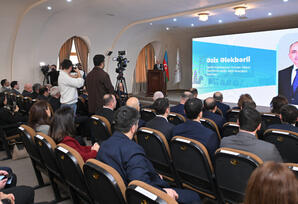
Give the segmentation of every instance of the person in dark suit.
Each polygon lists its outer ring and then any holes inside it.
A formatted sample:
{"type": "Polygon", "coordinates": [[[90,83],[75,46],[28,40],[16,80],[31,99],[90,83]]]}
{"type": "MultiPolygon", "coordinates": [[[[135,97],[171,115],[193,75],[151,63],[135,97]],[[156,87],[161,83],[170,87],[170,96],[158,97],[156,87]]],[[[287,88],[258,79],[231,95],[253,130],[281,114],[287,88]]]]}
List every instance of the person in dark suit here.
{"type": "Polygon", "coordinates": [[[19,90],[19,86],[18,81],[12,81],[10,85],[11,85],[11,91],[9,92],[16,94],[16,95],[20,95],[20,92],[17,90],[19,90]]]}
{"type": "Polygon", "coordinates": [[[35,83],[35,85],[34,83],[32,87],[33,91],[30,97],[33,99],[36,99],[38,97],[40,88],[41,88],[41,84],[37,83],[35,83]]]}
{"type": "Polygon", "coordinates": [[[24,86],[24,91],[23,89],[22,95],[25,97],[31,97],[32,91],[32,84],[28,83],[27,82],[24,86]]]}
{"type": "Polygon", "coordinates": [[[93,59],[94,65],[95,66],[92,70],[87,76],[86,81],[86,86],[88,94],[88,103],[89,113],[91,114],[95,113],[95,111],[103,106],[103,96],[106,94],[112,94],[114,91],[114,89],[110,79],[109,75],[103,70],[105,66],[105,59],[104,55],[95,55],[93,59]]]}
{"type": "Polygon", "coordinates": [[[224,137],[221,141],[220,147],[224,147],[237,149],[249,152],[254,154],[261,158],[264,162],[269,161],[282,162],[281,156],[275,145],[256,138],[256,133],[261,127],[261,114],[256,110],[250,107],[246,107],[240,111],[238,123],[239,123],[240,127],[239,133],[237,135],[233,135],[228,137],[224,137]]]}
{"type": "Polygon", "coordinates": [[[61,105],[60,100],[60,92],[58,87],[57,86],[53,86],[50,90],[50,96],[48,100],[48,101],[52,107],[53,111],[54,112],[59,109],[61,105]]]}
{"type": "Polygon", "coordinates": [[[298,127],[295,126],[297,119],[298,115],[298,111],[296,107],[291,105],[284,105],[280,110],[280,116],[282,123],[283,124],[273,124],[268,127],[268,129],[277,129],[286,130],[298,133],[298,127]]]}
{"type": "Polygon", "coordinates": [[[166,98],[159,98],[154,102],[153,106],[156,112],[156,117],[146,123],[146,127],[158,130],[158,131],[162,132],[169,142],[171,140],[172,136],[172,131],[173,127],[176,127],[173,124],[169,123],[167,118],[170,112],[169,103],[168,99],[166,98]]]}
{"type": "Polygon", "coordinates": [[[216,102],[214,98],[213,97],[209,97],[204,100],[204,109],[205,109],[203,113],[203,117],[206,118],[210,119],[215,122],[221,132],[224,123],[226,123],[226,119],[223,117],[215,113],[217,109],[216,102]]]}
{"type": "Polygon", "coordinates": [[[202,111],[203,105],[201,100],[196,98],[192,98],[192,99],[187,100],[185,104],[185,112],[188,119],[186,122],[178,125],[173,128],[173,136],[181,136],[196,140],[203,144],[207,149],[210,157],[213,159],[215,150],[219,147],[219,140],[217,134],[211,130],[205,127],[200,123],[200,119],[202,118],[202,111]]]}
{"type": "Polygon", "coordinates": [[[223,103],[223,94],[220,92],[216,92],[213,94],[213,98],[214,98],[216,102],[216,106],[222,111],[224,117],[225,117],[228,110],[230,110],[230,106],[226,104],[223,103]]]}
{"type": "Polygon", "coordinates": [[[41,88],[40,87],[39,94],[37,97],[37,99],[42,100],[48,101],[50,93],[49,92],[48,88],[44,86],[41,88]]]}
{"type": "Polygon", "coordinates": [[[117,110],[115,114],[115,132],[110,138],[102,142],[100,149],[97,155],[96,159],[101,161],[107,164],[116,170],[121,176],[125,184],[127,185],[134,180],[139,180],[144,182],[166,192],[170,196],[175,199],[180,203],[200,203],[200,197],[196,192],[188,190],[176,188],[170,188],[170,186],[167,182],[163,180],[155,170],[152,164],[146,156],[143,148],[132,140],[134,135],[137,131],[138,127],[139,113],[136,109],[127,106],[123,106],[117,110]]]}
{"type": "Polygon", "coordinates": [[[191,88],[190,91],[193,95],[194,98],[198,98],[198,92],[196,88],[191,88]]]}
{"type": "Polygon", "coordinates": [[[57,68],[55,64],[52,64],[50,67],[51,70],[48,74],[50,80],[50,84],[53,86],[58,86],[58,83],[59,71],[57,71],[57,68]]]}
{"type": "Polygon", "coordinates": [[[297,74],[298,70],[298,41],[297,41],[290,45],[289,53],[288,55],[290,59],[293,63],[293,65],[289,66],[289,67],[279,71],[278,76],[278,94],[281,95],[285,96],[291,104],[298,104],[298,88],[297,90],[298,84],[298,78],[297,74]]]}
{"type": "Polygon", "coordinates": [[[283,105],[287,105],[288,103],[287,97],[286,99],[284,96],[279,95],[274,97],[273,97],[270,103],[271,111],[271,113],[280,114],[280,110],[283,105]]]}
{"type": "MultiPolygon", "coordinates": [[[[134,97],[130,97],[126,102],[126,106],[127,106],[131,107],[135,109],[139,112],[140,112],[140,103],[138,99],[139,98],[134,97]]],[[[138,125],[139,129],[141,127],[145,127],[146,123],[145,121],[140,118],[139,121],[138,125]]]]}
{"type": "Polygon", "coordinates": [[[99,115],[104,117],[109,121],[111,125],[114,123],[114,110],[116,107],[117,102],[115,96],[112,94],[105,94],[103,98],[103,107],[99,109],[94,113],[97,115],[99,115]]]}
{"type": "Polygon", "coordinates": [[[187,91],[185,91],[181,96],[180,101],[181,102],[177,105],[170,108],[170,111],[176,113],[180,114],[184,116],[186,116],[184,110],[184,105],[187,100],[191,98],[193,98],[193,94],[191,92],[187,91]]]}

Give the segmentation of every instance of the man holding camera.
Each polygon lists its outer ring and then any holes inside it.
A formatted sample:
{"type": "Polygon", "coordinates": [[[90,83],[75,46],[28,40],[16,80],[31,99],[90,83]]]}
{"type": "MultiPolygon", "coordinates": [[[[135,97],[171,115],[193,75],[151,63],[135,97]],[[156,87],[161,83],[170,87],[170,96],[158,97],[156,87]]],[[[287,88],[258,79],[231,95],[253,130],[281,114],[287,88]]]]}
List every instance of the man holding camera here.
{"type": "Polygon", "coordinates": [[[62,70],[59,75],[58,80],[58,86],[60,91],[61,97],[60,96],[61,107],[65,106],[69,106],[74,110],[74,114],[76,114],[77,105],[78,97],[77,88],[81,88],[84,84],[84,80],[81,75],[79,69],[75,68],[74,71],[76,72],[76,76],[72,76],[71,74],[73,67],[73,65],[71,61],[67,59],[66,59],[61,63],[62,69],[62,70]]]}
{"type": "Polygon", "coordinates": [[[110,79],[109,75],[103,70],[105,66],[105,59],[104,55],[95,55],[93,59],[94,65],[95,66],[92,70],[87,76],[86,81],[86,86],[88,94],[88,104],[89,112],[90,114],[94,114],[97,110],[102,108],[103,106],[103,96],[106,94],[112,94],[114,91],[114,89],[110,79]]]}

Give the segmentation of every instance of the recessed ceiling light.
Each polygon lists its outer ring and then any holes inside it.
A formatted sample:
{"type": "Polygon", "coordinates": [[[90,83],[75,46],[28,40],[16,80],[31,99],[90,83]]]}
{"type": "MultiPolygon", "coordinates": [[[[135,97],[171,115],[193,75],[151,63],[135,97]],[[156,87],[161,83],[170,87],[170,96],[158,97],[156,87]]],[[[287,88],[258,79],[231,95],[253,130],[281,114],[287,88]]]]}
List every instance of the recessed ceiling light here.
{"type": "Polygon", "coordinates": [[[52,7],[51,6],[47,6],[47,10],[52,10],[52,7]]]}
{"type": "Polygon", "coordinates": [[[240,17],[243,16],[245,16],[246,12],[246,7],[244,6],[239,6],[234,8],[235,14],[236,15],[240,17]]]}
{"type": "Polygon", "coordinates": [[[166,27],[166,30],[170,30],[170,28],[168,27],[166,27]]]}
{"type": "Polygon", "coordinates": [[[192,22],[191,27],[194,27],[194,24],[192,22]]]}
{"type": "Polygon", "coordinates": [[[198,16],[199,16],[199,20],[204,22],[208,20],[209,14],[210,13],[199,13],[198,16]]]}
{"type": "Polygon", "coordinates": [[[68,2],[72,2],[72,0],[65,0],[68,2]]]}
{"type": "Polygon", "coordinates": [[[220,19],[220,20],[217,21],[220,23],[224,22],[220,19]]]}
{"type": "Polygon", "coordinates": [[[176,22],[178,20],[175,18],[173,18],[173,21],[176,22]]]}
{"type": "Polygon", "coordinates": [[[288,2],[288,0],[283,0],[283,2],[288,2]]]}
{"type": "Polygon", "coordinates": [[[153,25],[152,21],[151,23],[148,24],[153,25]]]}
{"type": "Polygon", "coordinates": [[[270,12],[269,11],[268,16],[272,16],[272,13],[270,12]]]}

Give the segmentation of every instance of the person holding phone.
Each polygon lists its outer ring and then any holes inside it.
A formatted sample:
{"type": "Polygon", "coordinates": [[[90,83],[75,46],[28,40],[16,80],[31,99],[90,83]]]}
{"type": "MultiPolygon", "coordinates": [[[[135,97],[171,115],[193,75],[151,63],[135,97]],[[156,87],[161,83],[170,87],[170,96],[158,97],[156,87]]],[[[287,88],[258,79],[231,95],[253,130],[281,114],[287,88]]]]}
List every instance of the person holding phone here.
{"type": "Polygon", "coordinates": [[[60,96],[61,107],[66,106],[68,106],[72,108],[74,112],[75,115],[76,113],[78,97],[77,88],[81,88],[84,84],[84,80],[81,75],[80,71],[77,67],[73,70],[76,72],[76,76],[72,76],[71,73],[73,69],[73,65],[71,61],[67,59],[66,59],[61,63],[62,69],[62,70],[59,75],[58,80],[58,86],[60,91],[61,97],[60,96]]]}

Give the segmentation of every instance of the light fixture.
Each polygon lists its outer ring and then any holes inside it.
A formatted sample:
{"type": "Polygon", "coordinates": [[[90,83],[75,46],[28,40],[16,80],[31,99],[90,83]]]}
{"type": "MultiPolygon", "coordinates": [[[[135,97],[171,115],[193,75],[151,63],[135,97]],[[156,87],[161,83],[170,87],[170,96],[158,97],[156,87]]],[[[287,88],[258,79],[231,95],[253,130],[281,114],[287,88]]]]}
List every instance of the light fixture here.
{"type": "Polygon", "coordinates": [[[175,18],[173,18],[173,21],[176,22],[178,20],[175,18]]]}
{"type": "Polygon", "coordinates": [[[50,10],[48,11],[52,10],[52,7],[51,6],[47,6],[47,10],[50,10]]]}
{"type": "Polygon", "coordinates": [[[204,22],[208,20],[209,14],[210,13],[200,13],[198,14],[199,18],[200,21],[204,21],[204,22]]]}
{"type": "Polygon", "coordinates": [[[170,28],[168,27],[166,27],[166,30],[170,30],[170,28]]]}
{"type": "Polygon", "coordinates": [[[152,21],[151,23],[148,24],[153,25],[152,21]]]}
{"type": "Polygon", "coordinates": [[[222,23],[223,22],[220,18],[220,20],[218,20],[218,23],[222,23]]]}
{"type": "Polygon", "coordinates": [[[272,16],[272,13],[270,12],[269,11],[268,16],[272,16]]]}
{"type": "Polygon", "coordinates": [[[239,7],[234,7],[235,13],[235,15],[240,16],[238,17],[245,16],[246,12],[246,7],[244,6],[237,6],[239,7]]]}
{"type": "Polygon", "coordinates": [[[194,24],[192,22],[191,27],[194,27],[194,24]]]}
{"type": "Polygon", "coordinates": [[[68,2],[72,2],[72,0],[65,0],[68,2]]]}
{"type": "Polygon", "coordinates": [[[288,2],[288,0],[283,0],[283,2],[288,2]]]}
{"type": "Polygon", "coordinates": [[[40,65],[41,67],[46,65],[45,62],[40,62],[40,65]]]}

